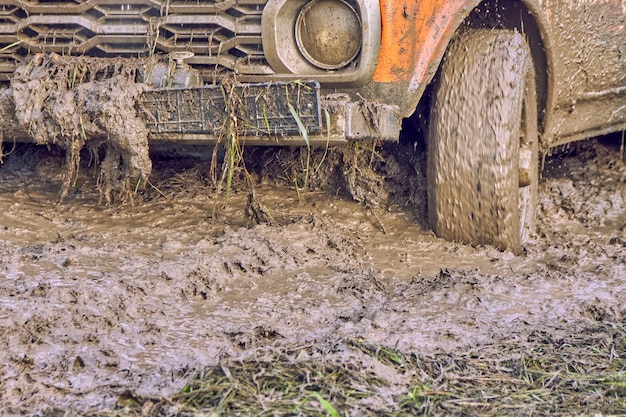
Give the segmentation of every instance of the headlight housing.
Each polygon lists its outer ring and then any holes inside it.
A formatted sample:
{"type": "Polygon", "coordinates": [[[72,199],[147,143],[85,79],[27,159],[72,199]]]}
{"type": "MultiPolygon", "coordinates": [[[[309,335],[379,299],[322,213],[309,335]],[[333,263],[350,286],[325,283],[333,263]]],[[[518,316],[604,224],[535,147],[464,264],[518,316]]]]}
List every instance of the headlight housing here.
{"type": "Polygon", "coordinates": [[[350,64],[357,56],[361,48],[362,40],[362,26],[359,15],[355,8],[347,2],[342,0],[313,0],[306,4],[300,11],[296,19],[295,32],[296,43],[300,51],[307,61],[319,68],[327,70],[338,70],[350,64]]]}
{"type": "Polygon", "coordinates": [[[262,23],[263,50],[268,63],[281,79],[310,77],[326,85],[340,84],[344,85],[365,82],[371,78],[376,66],[380,44],[381,19],[379,2],[370,0],[268,0],[263,12],[262,23]]]}

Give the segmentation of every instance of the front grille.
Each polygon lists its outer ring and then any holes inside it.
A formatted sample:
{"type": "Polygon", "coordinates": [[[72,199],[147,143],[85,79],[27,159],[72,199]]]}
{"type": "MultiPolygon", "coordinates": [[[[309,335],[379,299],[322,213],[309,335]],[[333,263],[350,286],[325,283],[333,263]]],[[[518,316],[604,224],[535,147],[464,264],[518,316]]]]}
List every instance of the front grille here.
{"type": "Polygon", "coordinates": [[[196,56],[186,61],[202,71],[207,80],[215,73],[233,72],[239,75],[260,75],[274,73],[264,58],[261,35],[261,16],[266,0],[187,1],[183,0],[76,0],[72,1],[48,0],[0,0],[0,77],[6,80],[27,55],[37,52],[54,52],[62,54],[108,57],[119,56],[134,57],[181,51],[193,52],[196,56]]]}

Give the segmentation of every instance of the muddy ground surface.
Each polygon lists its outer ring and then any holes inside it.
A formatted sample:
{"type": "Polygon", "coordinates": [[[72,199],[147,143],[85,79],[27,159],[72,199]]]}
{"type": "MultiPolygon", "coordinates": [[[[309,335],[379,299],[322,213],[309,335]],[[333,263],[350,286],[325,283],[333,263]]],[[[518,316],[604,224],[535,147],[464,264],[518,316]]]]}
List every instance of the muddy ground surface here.
{"type": "MultiPolygon", "coordinates": [[[[273,224],[257,224],[244,216],[248,193],[235,188],[228,207],[202,181],[207,164],[155,159],[152,187],[138,190],[133,202],[111,207],[100,205],[94,171],[84,165],[75,189],[58,204],[64,157],[32,146],[19,146],[0,167],[0,413],[8,415],[150,414],[155,404],[180,392],[195,376],[218,364],[276,360],[276,355],[286,355],[294,363],[313,361],[328,363],[377,378],[368,395],[351,400],[340,410],[356,416],[402,412],[399,397],[413,391],[421,371],[391,366],[378,359],[381,350],[421,358],[436,370],[454,358],[482,358],[498,364],[523,357],[538,346],[565,346],[574,342],[605,347],[616,358],[626,355],[625,342],[613,331],[626,325],[626,167],[620,159],[620,137],[589,140],[547,160],[540,186],[537,233],[520,256],[488,247],[473,247],[438,240],[427,228],[423,201],[408,207],[365,204],[332,195],[332,190],[305,191],[254,173],[257,201],[270,216],[273,224]],[[140,408],[128,409],[128,397],[140,408]]],[[[580,413],[625,411],[624,392],[613,390],[614,403],[581,400],[580,413]]],[[[542,414],[533,404],[515,410],[519,415],[542,414]]],[[[417,186],[425,184],[423,165],[414,171],[417,186]]],[[[481,415],[480,404],[464,415],[481,415]]],[[[407,197],[416,200],[425,195],[424,189],[407,197]]]]}

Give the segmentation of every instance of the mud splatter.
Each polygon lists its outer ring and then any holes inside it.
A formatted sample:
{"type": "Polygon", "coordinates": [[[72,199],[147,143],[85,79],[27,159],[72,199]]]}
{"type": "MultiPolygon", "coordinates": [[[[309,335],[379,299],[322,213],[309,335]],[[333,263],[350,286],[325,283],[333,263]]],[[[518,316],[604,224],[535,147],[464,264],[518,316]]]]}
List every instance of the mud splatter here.
{"type": "Polygon", "coordinates": [[[151,170],[146,127],[135,108],[137,96],[148,87],[144,84],[135,82],[139,70],[145,67],[146,61],[134,59],[120,59],[110,60],[69,57],[63,57],[53,54],[44,56],[38,55],[29,63],[18,68],[11,82],[16,118],[21,128],[29,134],[37,144],[57,145],[66,151],[66,168],[60,195],[61,201],[76,184],[83,147],[87,147],[97,161],[100,156],[100,149],[104,148],[104,157],[100,165],[98,187],[107,204],[115,197],[127,198],[138,180],[149,178],[151,170]]]}
{"type": "Polygon", "coordinates": [[[490,244],[520,252],[522,248],[522,235],[527,237],[534,216],[537,174],[537,110],[530,50],[521,34],[511,31],[476,30],[465,33],[448,49],[442,68],[442,77],[437,85],[429,138],[429,217],[434,231],[441,237],[470,244],[490,244]],[[520,187],[519,168],[520,152],[526,152],[529,160],[528,180],[525,187],[520,187]],[[521,143],[520,137],[528,143],[521,143]]]}

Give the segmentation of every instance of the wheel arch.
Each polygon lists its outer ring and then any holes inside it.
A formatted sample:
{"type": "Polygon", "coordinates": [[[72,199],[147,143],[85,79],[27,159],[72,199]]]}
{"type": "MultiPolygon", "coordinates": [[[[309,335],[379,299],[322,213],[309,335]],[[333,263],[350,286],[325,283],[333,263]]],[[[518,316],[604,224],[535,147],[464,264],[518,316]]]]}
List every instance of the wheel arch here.
{"type": "Polygon", "coordinates": [[[553,99],[553,79],[551,47],[547,24],[537,0],[432,0],[428,1],[408,0],[401,2],[394,0],[381,0],[382,29],[381,52],[373,82],[386,84],[401,83],[407,86],[407,94],[400,105],[403,116],[408,117],[415,111],[428,85],[434,80],[444,55],[450,43],[458,32],[477,27],[517,29],[527,36],[533,57],[537,79],[537,88],[539,123],[540,134],[549,118],[553,99]]]}

